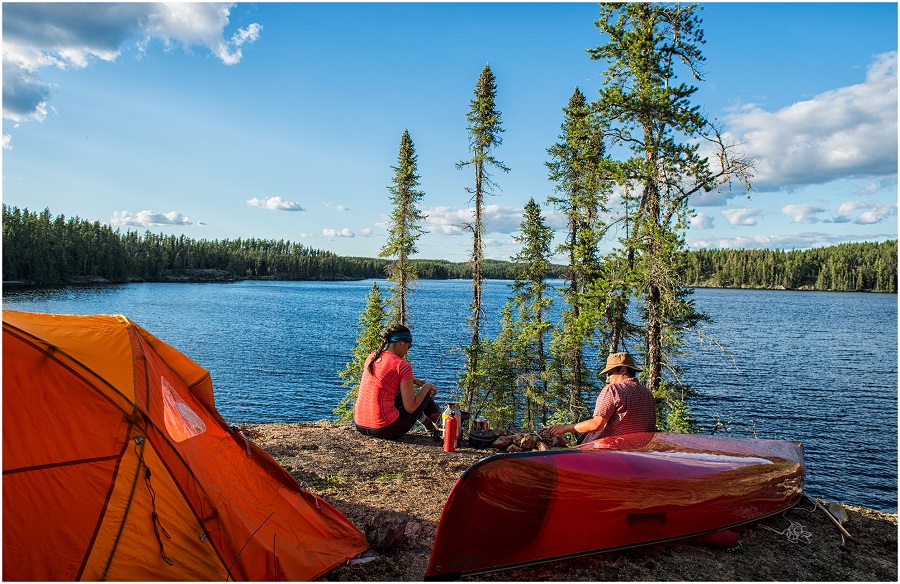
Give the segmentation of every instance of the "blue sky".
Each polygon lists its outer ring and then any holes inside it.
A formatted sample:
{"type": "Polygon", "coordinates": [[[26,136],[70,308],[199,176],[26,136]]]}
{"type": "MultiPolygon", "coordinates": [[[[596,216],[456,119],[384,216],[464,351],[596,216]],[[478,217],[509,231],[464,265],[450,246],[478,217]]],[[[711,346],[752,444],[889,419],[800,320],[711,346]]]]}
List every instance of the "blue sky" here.
{"type": "MultiPolygon", "coordinates": [[[[489,63],[496,77],[505,134],[495,156],[512,170],[493,175],[499,188],[487,201],[486,257],[506,260],[518,251],[513,239],[528,198],[544,203],[555,187],[547,179],[547,150],[558,138],[564,108],[576,85],[593,101],[602,82],[603,64],[589,59],[585,50],[605,42],[593,24],[598,12],[595,3],[449,3],[69,4],[3,3],[3,203],[109,223],[121,229],[182,234],[198,239],[270,238],[291,240],[344,255],[376,256],[385,242],[388,194],[401,136],[408,128],[417,152],[427,233],[418,241],[419,257],[466,260],[472,240],[460,226],[470,219],[471,170],[456,170],[455,163],[468,157],[465,117],[479,73],[489,63]]],[[[757,164],[752,190],[715,193],[691,201],[696,214],[686,239],[691,248],[805,248],[855,241],[880,241],[897,237],[897,3],[705,3],[703,9],[705,76],[694,99],[757,164]]],[[[545,205],[547,222],[562,229],[561,218],[545,205]]]]}

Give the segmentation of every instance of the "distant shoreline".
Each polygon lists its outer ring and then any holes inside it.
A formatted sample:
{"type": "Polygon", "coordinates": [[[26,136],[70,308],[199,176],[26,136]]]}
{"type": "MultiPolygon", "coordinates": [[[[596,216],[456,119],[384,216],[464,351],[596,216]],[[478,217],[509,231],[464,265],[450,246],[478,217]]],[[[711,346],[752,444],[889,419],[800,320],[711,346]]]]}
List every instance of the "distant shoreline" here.
{"type": "MultiPolygon", "coordinates": [[[[148,280],[137,278],[130,278],[125,281],[114,281],[101,277],[81,277],[70,281],[39,285],[29,281],[18,280],[2,281],[2,290],[27,288],[40,289],[48,289],[68,287],[79,287],[108,286],[136,283],[216,283],[226,284],[247,281],[320,282],[361,281],[373,278],[357,278],[341,276],[311,279],[283,278],[272,276],[249,278],[240,278],[224,270],[206,269],[186,270],[173,273],[164,274],[161,280],[148,280]]],[[[793,292],[798,291],[845,292],[836,290],[818,290],[814,287],[804,286],[796,288],[774,287],[757,287],[745,285],[740,287],[705,284],[703,285],[690,285],[684,287],[695,289],[760,290],[793,292]]],[[[419,278],[424,281],[451,281],[459,278],[419,278]]],[[[878,294],[897,294],[897,292],[883,292],[867,290],[854,291],[855,292],[878,294]]],[[[485,280],[506,280],[502,278],[485,278],[485,280]]]]}

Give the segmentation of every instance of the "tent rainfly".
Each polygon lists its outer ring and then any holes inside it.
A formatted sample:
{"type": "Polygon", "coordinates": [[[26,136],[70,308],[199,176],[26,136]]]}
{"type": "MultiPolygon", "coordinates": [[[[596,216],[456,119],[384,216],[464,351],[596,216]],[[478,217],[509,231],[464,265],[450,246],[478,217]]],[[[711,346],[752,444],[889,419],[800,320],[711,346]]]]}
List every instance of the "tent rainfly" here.
{"type": "Polygon", "coordinates": [[[131,581],[190,580],[311,580],[370,547],[365,536],[331,505],[305,489],[263,450],[227,424],[215,408],[210,373],[124,316],[72,316],[3,311],[2,361],[3,449],[3,579],[36,581],[109,580],[131,581]]]}

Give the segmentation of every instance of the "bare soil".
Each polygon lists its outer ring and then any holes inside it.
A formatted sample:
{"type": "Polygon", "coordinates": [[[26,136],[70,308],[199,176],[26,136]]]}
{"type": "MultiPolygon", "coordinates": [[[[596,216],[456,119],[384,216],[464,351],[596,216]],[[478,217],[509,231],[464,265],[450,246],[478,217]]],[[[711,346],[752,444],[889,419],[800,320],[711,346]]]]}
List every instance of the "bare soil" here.
{"type": "MultiPolygon", "coordinates": [[[[423,580],[443,505],[456,479],[472,464],[495,451],[464,447],[448,454],[424,432],[413,432],[396,442],[364,437],[350,425],[323,421],[315,423],[244,425],[244,429],[256,432],[256,441],[301,483],[336,507],[362,531],[383,510],[409,513],[405,534],[396,547],[369,562],[353,566],[340,566],[324,576],[325,581],[419,581],[423,580]]],[[[684,540],[478,576],[480,581],[898,581],[898,515],[843,504],[849,518],[844,527],[861,543],[849,543],[847,551],[838,547],[842,540],[835,526],[805,500],[783,514],[735,529],[740,533],[739,545],[730,549],[713,549],[693,540],[684,540]]]]}

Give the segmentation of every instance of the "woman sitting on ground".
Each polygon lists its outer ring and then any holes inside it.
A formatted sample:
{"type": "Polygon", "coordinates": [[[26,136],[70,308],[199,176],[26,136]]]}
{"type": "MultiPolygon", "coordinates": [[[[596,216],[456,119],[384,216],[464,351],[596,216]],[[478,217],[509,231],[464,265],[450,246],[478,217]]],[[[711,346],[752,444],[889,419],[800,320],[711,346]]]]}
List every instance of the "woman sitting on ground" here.
{"type": "Polygon", "coordinates": [[[406,434],[420,418],[427,429],[435,429],[429,415],[441,412],[432,399],[437,393],[436,385],[414,378],[411,365],[404,357],[412,346],[412,336],[407,326],[395,325],[384,330],[381,346],[378,351],[368,356],[363,369],[361,383],[355,406],[354,419],[358,431],[365,435],[392,440],[397,440],[406,434]]]}

